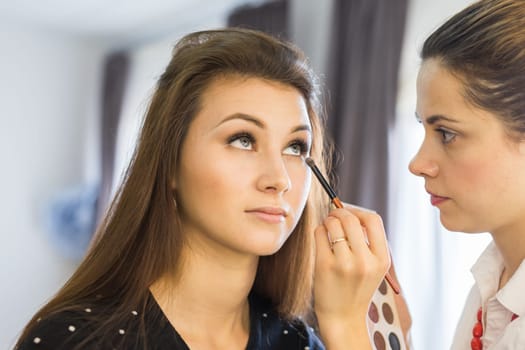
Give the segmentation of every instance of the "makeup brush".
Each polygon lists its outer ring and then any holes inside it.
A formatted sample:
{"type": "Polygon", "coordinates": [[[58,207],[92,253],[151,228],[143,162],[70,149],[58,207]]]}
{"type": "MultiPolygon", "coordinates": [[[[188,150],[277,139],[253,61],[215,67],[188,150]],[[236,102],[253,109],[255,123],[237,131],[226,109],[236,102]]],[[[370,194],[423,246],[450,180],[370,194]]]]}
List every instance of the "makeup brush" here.
{"type": "MultiPolygon", "coordinates": [[[[342,208],[344,207],[341,201],[333,189],[325,178],[322,174],[312,158],[308,157],[304,159],[306,163],[311,169],[314,174],[321,184],[322,186],[329,196],[332,202],[336,208],[342,208]]],[[[400,294],[400,288],[394,279],[393,279],[387,271],[385,278],[388,283],[396,294],[400,294]]],[[[354,205],[349,205],[352,207],[369,212],[373,212],[372,210],[354,205]]]]}

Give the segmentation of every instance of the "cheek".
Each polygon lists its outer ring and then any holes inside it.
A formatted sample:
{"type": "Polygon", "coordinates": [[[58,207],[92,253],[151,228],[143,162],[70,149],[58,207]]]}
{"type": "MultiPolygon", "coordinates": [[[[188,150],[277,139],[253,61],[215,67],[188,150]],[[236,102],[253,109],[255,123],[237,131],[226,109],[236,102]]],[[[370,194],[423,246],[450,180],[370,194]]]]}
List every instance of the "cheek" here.
{"type": "Polygon", "coordinates": [[[218,199],[224,193],[237,193],[244,186],[244,182],[247,177],[245,172],[230,166],[225,166],[225,163],[219,162],[213,162],[204,167],[194,167],[192,171],[187,171],[188,183],[194,191],[199,193],[202,196],[210,197],[210,200],[218,199]]]}
{"type": "Polygon", "coordinates": [[[310,191],[312,178],[311,172],[303,167],[298,167],[297,169],[293,169],[290,174],[292,184],[293,192],[296,198],[297,202],[303,205],[306,201],[308,197],[310,191]]]}
{"type": "Polygon", "coordinates": [[[456,190],[473,195],[481,197],[491,197],[495,194],[500,193],[506,188],[508,188],[508,184],[514,172],[508,166],[507,162],[503,161],[495,155],[493,157],[487,156],[482,159],[472,159],[457,165],[454,173],[449,180],[456,182],[456,190]]]}
{"type": "Polygon", "coordinates": [[[483,183],[487,181],[488,175],[487,170],[490,170],[484,162],[472,161],[467,161],[469,162],[464,162],[455,166],[455,170],[452,176],[457,179],[461,179],[460,186],[476,186],[483,183]]]}

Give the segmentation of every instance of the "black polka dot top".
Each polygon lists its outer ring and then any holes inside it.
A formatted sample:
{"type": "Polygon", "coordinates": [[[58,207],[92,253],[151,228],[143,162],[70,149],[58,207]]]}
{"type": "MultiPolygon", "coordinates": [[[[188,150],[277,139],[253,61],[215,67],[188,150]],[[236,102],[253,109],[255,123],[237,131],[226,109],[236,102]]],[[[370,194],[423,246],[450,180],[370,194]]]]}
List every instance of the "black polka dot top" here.
{"type": "MultiPolygon", "coordinates": [[[[147,314],[144,315],[146,340],[137,336],[139,328],[140,312],[132,309],[129,312],[129,319],[119,327],[107,331],[103,341],[93,338],[87,345],[85,341],[95,328],[93,324],[86,320],[91,316],[96,315],[98,303],[87,305],[79,311],[67,311],[45,318],[40,319],[27,337],[20,344],[18,350],[63,350],[86,349],[137,349],[160,350],[191,350],[182,338],[169,322],[152,296],[150,294],[148,302],[147,314]]],[[[263,350],[267,349],[284,350],[324,350],[324,347],[312,328],[299,320],[292,322],[281,319],[267,300],[251,294],[250,299],[250,333],[246,350],[263,350]]]]}

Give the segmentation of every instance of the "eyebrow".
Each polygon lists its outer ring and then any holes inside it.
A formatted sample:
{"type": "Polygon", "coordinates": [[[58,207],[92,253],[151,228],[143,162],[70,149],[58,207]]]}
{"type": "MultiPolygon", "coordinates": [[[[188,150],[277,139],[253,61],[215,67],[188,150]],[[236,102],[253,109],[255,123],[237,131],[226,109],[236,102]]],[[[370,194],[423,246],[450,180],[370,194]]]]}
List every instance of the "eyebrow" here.
{"type": "MultiPolygon", "coordinates": [[[[266,125],[260,120],[253,116],[242,113],[235,113],[231,115],[230,115],[224,119],[219,122],[216,126],[217,127],[229,121],[238,119],[246,121],[254,124],[258,127],[262,129],[266,129],[266,125]]],[[[306,124],[302,124],[297,126],[291,130],[291,134],[292,133],[300,131],[307,131],[311,133],[311,128],[310,126],[306,124]]]]}
{"type": "MultiPolygon", "coordinates": [[[[458,123],[459,121],[456,120],[443,115],[433,115],[425,119],[425,122],[430,125],[432,125],[440,121],[446,121],[454,123],[458,123]]],[[[415,117],[418,122],[423,122],[423,121],[420,116],[416,113],[415,112],[415,117]]]]}

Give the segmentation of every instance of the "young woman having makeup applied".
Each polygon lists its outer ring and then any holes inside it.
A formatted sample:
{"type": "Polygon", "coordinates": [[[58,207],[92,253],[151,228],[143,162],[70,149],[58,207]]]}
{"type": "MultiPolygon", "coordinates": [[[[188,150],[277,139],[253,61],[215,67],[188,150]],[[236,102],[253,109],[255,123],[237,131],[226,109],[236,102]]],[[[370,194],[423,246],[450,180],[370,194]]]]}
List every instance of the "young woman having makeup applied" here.
{"type": "Polygon", "coordinates": [[[525,299],[523,295],[525,288],[525,49],[525,0],[486,0],[474,3],[451,18],[426,39],[422,49],[422,62],[417,83],[417,117],[425,129],[425,139],[409,166],[411,172],[425,179],[425,188],[430,195],[431,204],[439,209],[441,222],[448,230],[471,233],[489,232],[494,239],[472,268],[475,284],[469,295],[452,344],[453,350],[482,349],[525,349],[525,299]]]}
{"type": "Polygon", "coordinates": [[[158,82],[130,166],[87,256],[67,283],[30,321],[17,344],[18,349],[329,349],[371,349],[366,317],[371,298],[387,271],[390,261],[382,221],[376,214],[349,208],[329,209],[326,195],[303,160],[309,156],[326,172],[329,155],[326,148],[317,82],[303,55],[292,45],[255,31],[235,29],[190,33],[176,45],[172,59],[158,82]],[[315,317],[318,333],[307,323],[315,317]]]}

